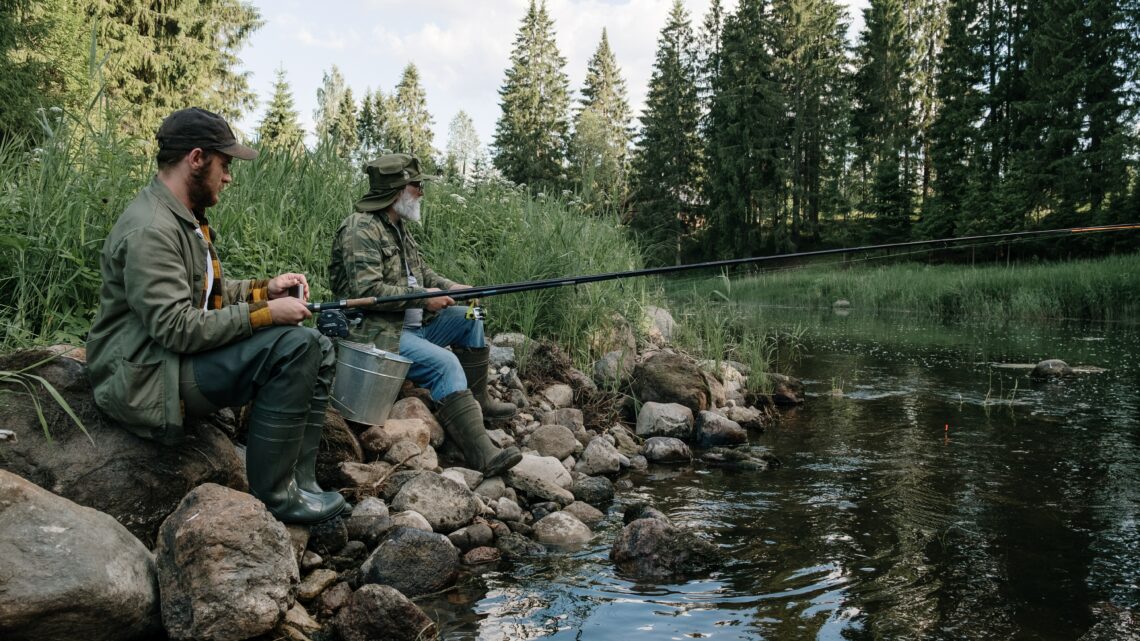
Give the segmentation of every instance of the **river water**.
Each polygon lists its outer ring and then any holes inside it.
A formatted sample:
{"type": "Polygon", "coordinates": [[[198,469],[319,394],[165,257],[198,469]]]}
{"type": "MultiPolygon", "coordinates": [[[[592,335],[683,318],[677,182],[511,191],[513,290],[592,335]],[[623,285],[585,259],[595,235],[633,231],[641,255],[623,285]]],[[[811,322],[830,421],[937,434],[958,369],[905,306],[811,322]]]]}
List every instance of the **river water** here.
{"type": "Polygon", "coordinates": [[[1128,324],[948,324],[906,315],[888,319],[752,307],[745,311],[767,326],[800,329],[798,356],[781,365],[805,382],[807,401],[763,433],[753,433],[749,447],[778,456],[783,467],[763,472],[739,472],[702,466],[656,467],[632,478],[634,489],[621,494],[590,546],[516,564],[502,563],[441,596],[419,602],[439,624],[444,639],[569,639],[631,641],[638,639],[912,639],[1053,640],[1137,638],[1127,623],[1140,617],[1140,327],[1128,324]],[[625,503],[645,499],[724,549],[729,560],[714,576],[677,584],[640,584],[617,573],[607,557],[625,503]],[[1027,370],[1000,366],[1048,359],[1108,369],[1057,382],[1032,382],[1027,370]]]}

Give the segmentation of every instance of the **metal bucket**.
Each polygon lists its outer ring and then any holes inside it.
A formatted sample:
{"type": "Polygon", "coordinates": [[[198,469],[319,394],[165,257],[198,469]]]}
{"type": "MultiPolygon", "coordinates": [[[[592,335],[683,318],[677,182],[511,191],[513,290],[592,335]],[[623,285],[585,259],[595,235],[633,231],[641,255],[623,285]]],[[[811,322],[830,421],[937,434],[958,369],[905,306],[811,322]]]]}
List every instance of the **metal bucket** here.
{"type": "Polygon", "coordinates": [[[333,406],[346,419],[372,425],[382,425],[388,416],[406,375],[413,361],[402,356],[379,349],[372,345],[340,340],[338,344],[338,356],[335,377],[330,399],[333,406]]]}

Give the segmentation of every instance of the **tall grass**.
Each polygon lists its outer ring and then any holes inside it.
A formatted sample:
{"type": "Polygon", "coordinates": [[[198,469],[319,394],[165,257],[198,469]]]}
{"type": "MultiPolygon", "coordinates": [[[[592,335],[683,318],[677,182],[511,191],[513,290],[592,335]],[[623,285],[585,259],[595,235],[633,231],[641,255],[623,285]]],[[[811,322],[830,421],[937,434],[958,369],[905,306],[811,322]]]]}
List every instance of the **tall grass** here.
{"type": "Polygon", "coordinates": [[[837,299],[845,299],[858,308],[883,313],[902,310],[936,316],[945,319],[984,319],[988,318],[1043,319],[1075,318],[1101,320],[1131,320],[1140,318],[1140,299],[1136,295],[1140,278],[1140,254],[1127,254],[1094,259],[1042,264],[1019,264],[986,267],[906,264],[886,266],[817,266],[734,279],[729,297],[737,301],[761,301],[767,304],[803,307],[830,307],[837,299]]]}
{"type": "MultiPolygon", "coordinates": [[[[81,344],[98,306],[99,256],[103,240],[128,203],[156,171],[148,143],[120,138],[112,129],[93,131],[85,123],[56,119],[41,149],[27,151],[14,144],[0,147],[0,350],[57,342],[81,344]]],[[[615,219],[587,215],[559,198],[529,195],[525,189],[493,181],[467,187],[445,183],[430,184],[425,195],[423,228],[416,233],[428,261],[438,273],[471,285],[487,285],[641,267],[640,255],[615,219]]],[[[307,273],[315,300],[331,299],[327,274],[332,236],[356,199],[366,191],[366,180],[359,168],[321,150],[293,155],[264,152],[253,162],[234,162],[234,181],[209,214],[228,278],[268,277],[287,270],[307,273]]],[[[504,296],[483,301],[490,312],[488,331],[521,331],[534,338],[551,338],[562,344],[581,365],[593,358],[590,335],[607,329],[614,311],[636,319],[647,293],[643,282],[596,284],[504,296]]]]}

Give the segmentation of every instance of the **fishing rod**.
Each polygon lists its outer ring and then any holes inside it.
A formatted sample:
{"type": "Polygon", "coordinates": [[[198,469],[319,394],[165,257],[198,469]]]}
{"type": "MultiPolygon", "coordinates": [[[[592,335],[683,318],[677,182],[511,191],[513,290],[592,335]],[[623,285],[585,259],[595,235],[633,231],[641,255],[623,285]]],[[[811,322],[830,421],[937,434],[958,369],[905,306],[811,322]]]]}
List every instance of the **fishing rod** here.
{"type": "Polygon", "coordinates": [[[497,285],[473,287],[466,289],[429,292],[425,291],[391,296],[371,297],[307,303],[308,310],[315,312],[357,308],[386,303],[416,300],[447,296],[457,301],[619,279],[666,274],[702,269],[716,268],[809,257],[867,252],[888,249],[933,245],[947,246],[971,242],[1038,236],[1104,232],[1140,229],[1140,223],[1124,223],[1122,224],[1014,232],[927,240],[921,240],[846,248],[838,248],[755,257],[733,259],[587,275],[520,282],[497,285]]]}

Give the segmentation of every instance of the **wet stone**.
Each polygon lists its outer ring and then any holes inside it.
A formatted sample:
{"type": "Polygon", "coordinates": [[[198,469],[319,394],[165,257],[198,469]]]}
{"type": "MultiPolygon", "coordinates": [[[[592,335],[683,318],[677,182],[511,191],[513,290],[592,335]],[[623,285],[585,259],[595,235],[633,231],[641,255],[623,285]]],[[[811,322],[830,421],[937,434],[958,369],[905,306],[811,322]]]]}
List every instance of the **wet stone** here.
{"type": "Polygon", "coordinates": [[[576,500],[596,506],[603,505],[613,500],[615,492],[613,483],[604,477],[596,476],[582,478],[575,482],[570,489],[576,500]]]}
{"type": "Polygon", "coordinates": [[[496,562],[502,559],[502,553],[497,548],[486,546],[480,546],[467,551],[463,557],[463,565],[478,565],[496,562]]]}
{"type": "Polygon", "coordinates": [[[337,517],[314,524],[310,528],[310,533],[308,545],[309,549],[326,558],[342,549],[348,541],[347,529],[345,519],[337,517]]]}

